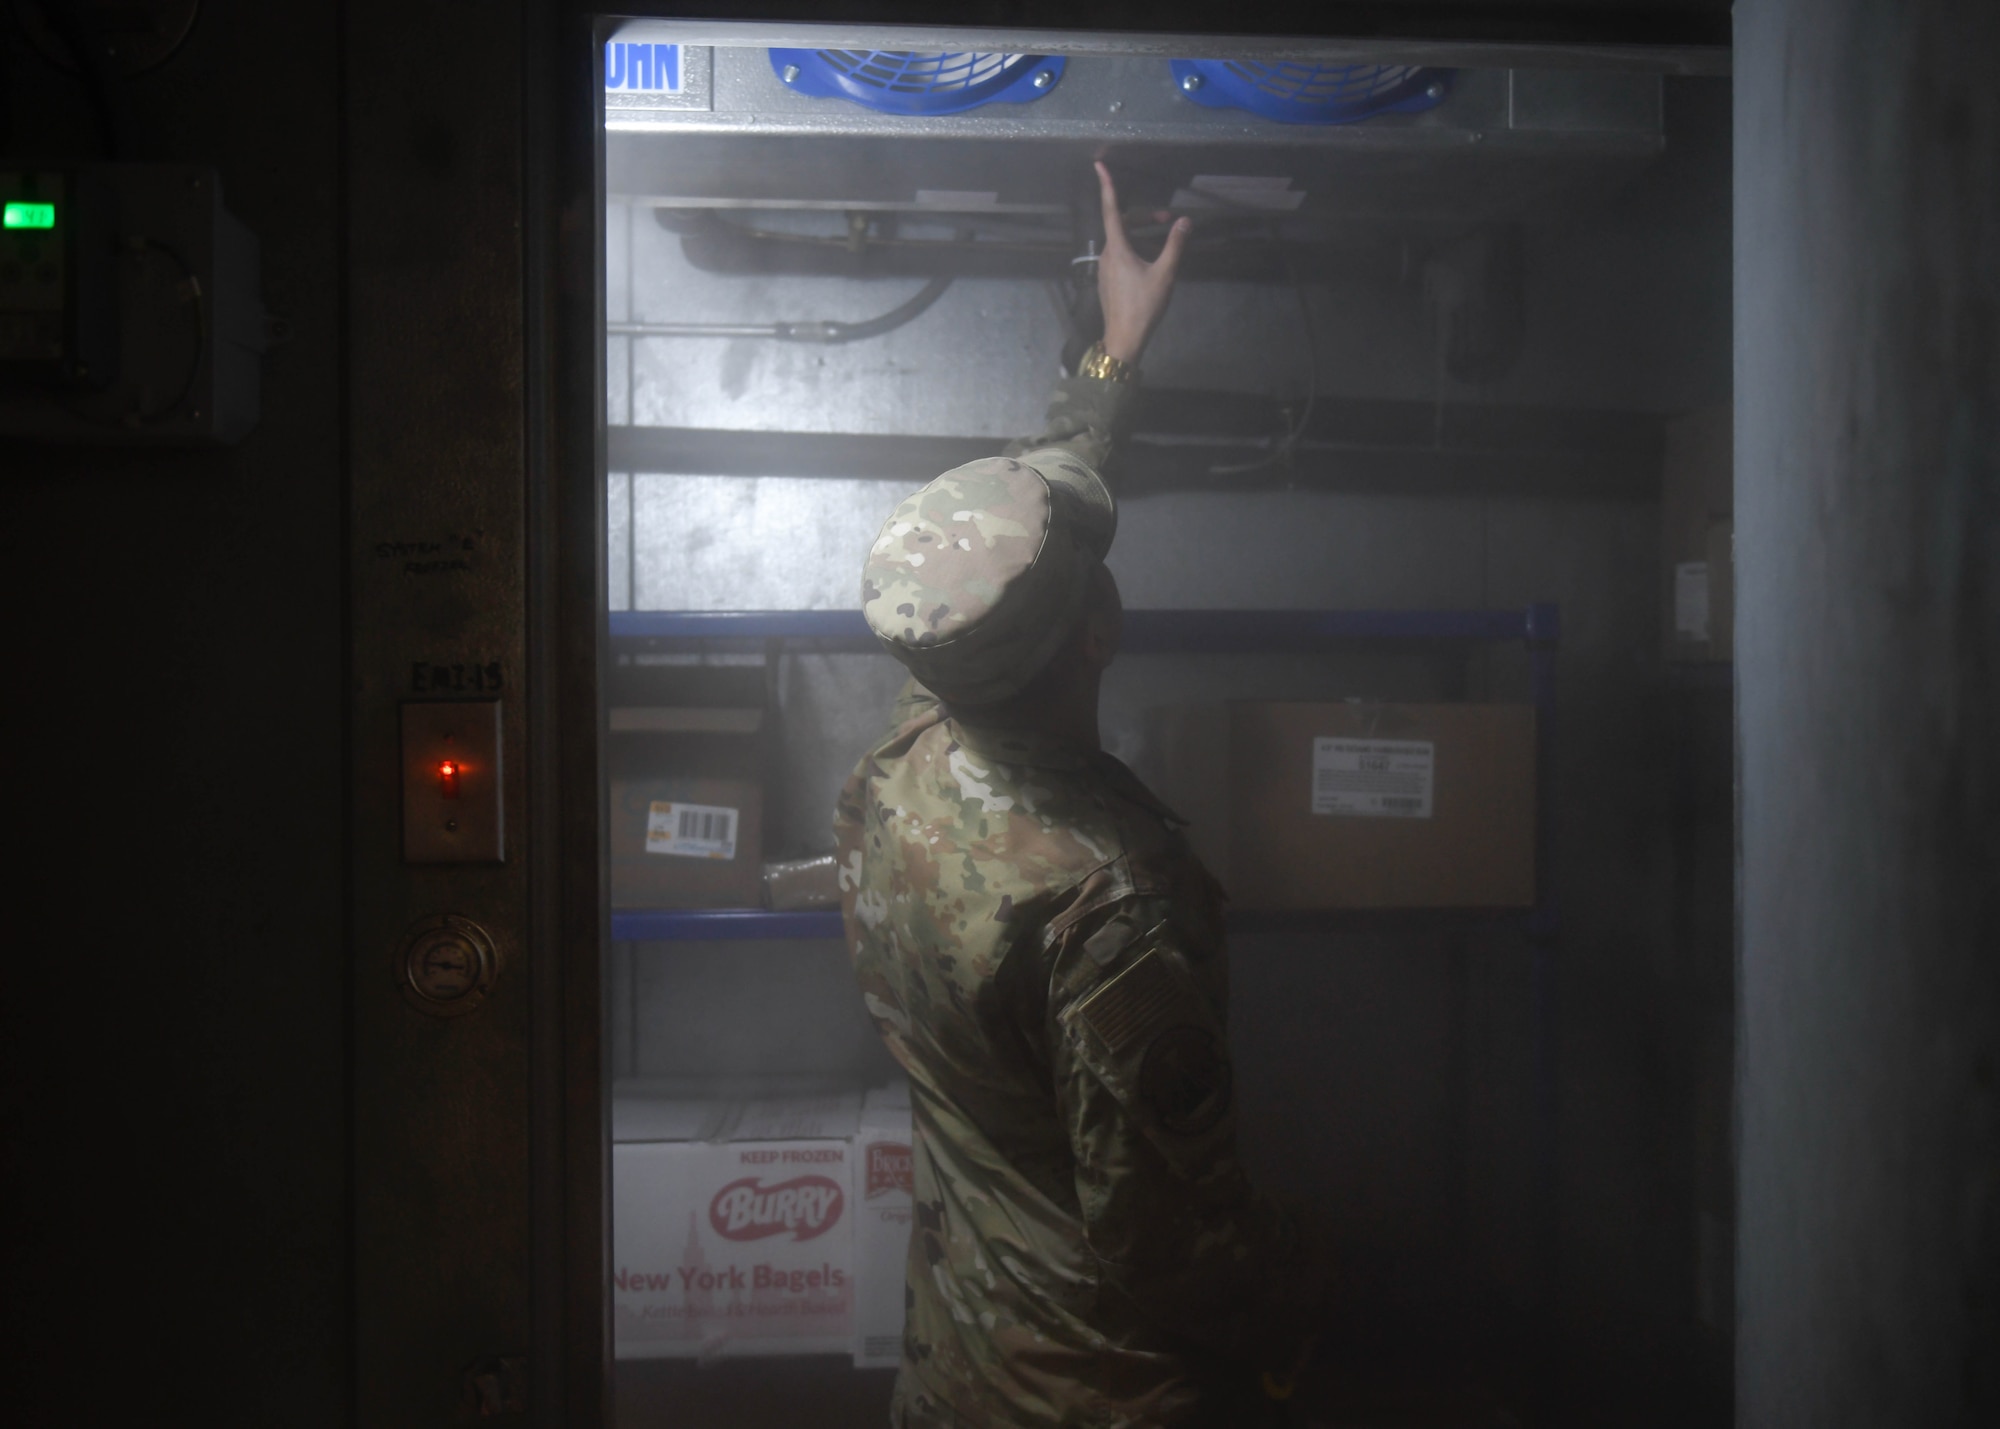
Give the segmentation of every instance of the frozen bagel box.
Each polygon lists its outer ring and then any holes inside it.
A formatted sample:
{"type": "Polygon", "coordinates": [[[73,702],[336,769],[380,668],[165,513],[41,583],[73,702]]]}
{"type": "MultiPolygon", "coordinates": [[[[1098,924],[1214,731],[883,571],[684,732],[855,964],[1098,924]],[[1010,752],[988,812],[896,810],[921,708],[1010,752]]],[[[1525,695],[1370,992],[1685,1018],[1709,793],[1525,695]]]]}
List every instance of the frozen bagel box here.
{"type": "Polygon", "coordinates": [[[740,1101],[685,1099],[628,1087],[613,1092],[613,1299],[616,1354],[622,1358],[696,1358],[852,1352],[855,1332],[851,1157],[863,1107],[860,1091],[819,1097],[740,1101]]]}
{"type": "Polygon", "coordinates": [[[905,1312],[905,1282],[913,1213],[913,1148],[908,1083],[898,1082],[867,1092],[853,1146],[855,1307],[854,1362],[857,1368],[892,1368],[900,1364],[905,1312]]]}

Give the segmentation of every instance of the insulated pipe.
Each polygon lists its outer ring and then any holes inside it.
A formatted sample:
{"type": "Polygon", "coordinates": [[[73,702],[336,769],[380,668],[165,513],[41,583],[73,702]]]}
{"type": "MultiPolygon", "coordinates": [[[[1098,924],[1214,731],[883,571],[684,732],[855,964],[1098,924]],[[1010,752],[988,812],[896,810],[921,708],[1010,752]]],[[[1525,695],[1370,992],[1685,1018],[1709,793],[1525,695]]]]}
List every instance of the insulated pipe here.
{"type": "Polygon", "coordinates": [[[785,341],[830,344],[850,342],[878,336],[910,322],[933,305],[951,285],[953,278],[943,276],[932,279],[906,302],[874,318],[855,322],[820,320],[758,324],[685,322],[649,323],[606,323],[607,334],[649,337],[702,337],[765,338],[785,341]]]}
{"type": "Polygon", "coordinates": [[[611,322],[606,324],[606,333],[612,335],[655,337],[719,337],[778,338],[785,325],[776,323],[743,324],[690,322],[637,323],[611,322]]]}
{"type": "Polygon", "coordinates": [[[1749,1429],[2000,1425],[2000,180],[2000,7],[1991,0],[1744,0],[1735,8],[1735,265],[1740,873],[1737,1423],[1749,1429]]]}

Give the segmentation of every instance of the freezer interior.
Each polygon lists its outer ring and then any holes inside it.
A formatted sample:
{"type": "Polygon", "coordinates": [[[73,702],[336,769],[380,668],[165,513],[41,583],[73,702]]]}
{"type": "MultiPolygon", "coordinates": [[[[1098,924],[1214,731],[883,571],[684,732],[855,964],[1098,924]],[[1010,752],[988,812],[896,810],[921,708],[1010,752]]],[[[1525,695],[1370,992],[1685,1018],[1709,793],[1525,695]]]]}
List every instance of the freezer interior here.
{"type": "MultiPolygon", "coordinates": [[[[1504,70],[1409,64],[1391,52],[1072,35],[1037,50],[853,50],[830,28],[814,49],[635,21],[604,44],[606,733],[614,1322],[619,1423],[882,1423],[897,1356],[908,1210],[908,1101],[855,993],[834,906],[832,805],[857,757],[883,734],[903,675],[859,623],[859,562],[894,503],[935,475],[1038,429],[1051,386],[1098,334],[1093,258],[1103,240],[1090,161],[1110,164],[1136,247],[1154,249],[1174,216],[1196,222],[1170,310],[1146,351],[1137,426],[1113,463],[1120,527],[1109,560],[1128,611],[1126,650],[1105,677],[1104,744],[1212,838],[1233,890],[1230,1025],[1244,1157],[1263,1182],[1328,1210],[1342,1286],[1313,1413],[1326,1423],[1498,1424],[1528,1412],[1556,1325],[1601,1281],[1606,1364],[1668,1339],[1708,1355],[1728,1305],[1727,1198],[1715,1198],[1714,1057],[1727,1058],[1727,954],[1715,952],[1717,816],[1688,792],[1712,777],[1726,549],[1671,552],[1671,527],[1729,401],[1728,83],[1564,62],[1504,70]],[[1421,732],[1407,808],[1319,807],[1257,781],[1310,726],[1421,732]],[[827,1221],[809,1234],[730,1241],[727,1190],[753,1152],[827,1221]],[[1490,824],[1445,827],[1477,799],[1490,824]],[[1667,1072],[1630,1049],[1675,1047],[1667,1072]]],[[[1710,541],[1727,503],[1686,518],[1710,541]]]]}

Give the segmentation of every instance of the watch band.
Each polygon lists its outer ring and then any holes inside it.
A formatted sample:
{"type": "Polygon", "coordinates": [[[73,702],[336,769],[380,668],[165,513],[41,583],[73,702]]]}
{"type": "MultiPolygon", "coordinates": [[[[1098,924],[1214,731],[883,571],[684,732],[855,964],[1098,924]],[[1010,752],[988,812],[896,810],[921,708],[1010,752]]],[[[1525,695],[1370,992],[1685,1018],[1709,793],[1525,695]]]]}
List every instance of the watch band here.
{"type": "Polygon", "coordinates": [[[1136,380],[1138,375],[1138,365],[1111,356],[1104,350],[1102,342],[1093,344],[1079,361],[1077,371],[1078,375],[1099,380],[1115,382],[1131,382],[1136,380]]]}

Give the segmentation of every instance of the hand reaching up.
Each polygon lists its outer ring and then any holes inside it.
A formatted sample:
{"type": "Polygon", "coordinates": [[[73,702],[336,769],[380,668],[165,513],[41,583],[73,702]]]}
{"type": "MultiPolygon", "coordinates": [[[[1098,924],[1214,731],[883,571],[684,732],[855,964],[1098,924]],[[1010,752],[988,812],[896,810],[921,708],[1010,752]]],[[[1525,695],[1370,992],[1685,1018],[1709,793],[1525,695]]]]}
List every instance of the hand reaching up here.
{"type": "Polygon", "coordinates": [[[1109,357],[1136,364],[1147,340],[1165,310],[1192,224],[1185,216],[1173,223],[1159,258],[1148,263],[1133,250],[1124,231],[1115,186],[1104,162],[1096,162],[1106,242],[1098,263],[1098,290],[1105,323],[1103,346],[1109,357]]]}

